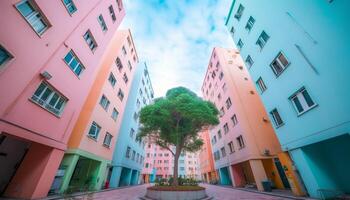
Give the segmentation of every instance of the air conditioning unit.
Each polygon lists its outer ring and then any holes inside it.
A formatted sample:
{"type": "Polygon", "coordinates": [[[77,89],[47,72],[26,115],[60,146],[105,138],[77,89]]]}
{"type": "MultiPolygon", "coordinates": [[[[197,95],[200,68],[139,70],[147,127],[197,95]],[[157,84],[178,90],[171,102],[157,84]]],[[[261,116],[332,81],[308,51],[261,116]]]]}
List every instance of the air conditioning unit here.
{"type": "Polygon", "coordinates": [[[43,73],[42,71],[40,75],[47,80],[51,79],[52,77],[52,76],[49,72],[45,71],[43,71],[43,73]]]}

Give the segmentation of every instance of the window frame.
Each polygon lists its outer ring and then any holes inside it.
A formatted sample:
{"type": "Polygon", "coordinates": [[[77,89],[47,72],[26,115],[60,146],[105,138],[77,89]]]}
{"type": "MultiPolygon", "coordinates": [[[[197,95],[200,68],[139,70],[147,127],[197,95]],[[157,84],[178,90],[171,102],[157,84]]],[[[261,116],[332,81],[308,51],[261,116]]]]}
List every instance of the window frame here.
{"type": "Polygon", "coordinates": [[[95,139],[93,140],[97,141],[99,134],[101,130],[101,126],[94,121],[93,121],[88,132],[88,135],[86,135],[90,138],[95,139]],[[91,130],[93,126],[95,126],[95,130],[97,130],[94,135],[90,134],[91,132],[91,130]]]}
{"type": "Polygon", "coordinates": [[[267,89],[267,87],[262,78],[263,77],[259,77],[256,82],[256,86],[259,88],[260,94],[264,93],[267,89]]]}
{"type": "Polygon", "coordinates": [[[74,73],[79,79],[81,75],[85,69],[84,65],[82,63],[78,57],[72,49],[64,56],[64,58],[63,59],[66,64],[73,73],[74,73]],[[74,61],[72,60],[75,59],[77,63],[74,69],[72,67],[70,64],[74,61]],[[67,57],[69,53],[70,55],[71,53],[72,57],[69,61],[69,62],[66,61],[66,57],[67,57]],[[79,65],[81,68],[81,69],[79,73],[76,73],[76,71],[78,67],[79,65]]]}
{"type": "Polygon", "coordinates": [[[62,0],[62,2],[64,5],[66,9],[70,16],[72,16],[77,10],[77,8],[73,0],[69,0],[71,1],[70,4],[71,6],[72,4],[75,9],[73,12],[70,12],[70,11],[67,4],[66,5],[65,0],[62,0]]]}
{"type": "Polygon", "coordinates": [[[105,111],[109,111],[108,110],[110,103],[109,99],[103,94],[101,97],[100,101],[99,102],[99,103],[105,111]],[[104,106],[104,102],[106,102],[105,104],[104,106]]]}
{"type": "Polygon", "coordinates": [[[108,31],[108,28],[106,23],[104,19],[102,14],[100,14],[97,18],[99,24],[101,28],[104,33],[108,31]]]}
{"type": "Polygon", "coordinates": [[[106,132],[103,143],[103,147],[104,146],[108,148],[110,148],[111,143],[113,136],[113,135],[108,132],[106,132]],[[106,139],[108,139],[110,140],[107,140],[108,144],[107,142],[106,144],[106,139]]]}
{"type": "Polygon", "coordinates": [[[3,51],[6,56],[8,56],[1,62],[0,60],[0,70],[2,70],[6,65],[6,64],[10,62],[14,57],[5,47],[0,44],[0,50],[3,51]]]}
{"type": "Polygon", "coordinates": [[[300,116],[316,107],[319,104],[315,103],[315,102],[305,87],[302,87],[292,95],[289,98],[289,99],[293,106],[297,114],[297,116],[300,116]],[[304,91],[306,92],[310,99],[313,104],[310,106],[304,95],[304,91]],[[295,102],[294,99],[298,99],[298,101],[300,105],[303,110],[301,111],[299,111],[298,107],[295,102]],[[308,107],[303,107],[306,106],[308,107]]]}
{"type": "Polygon", "coordinates": [[[278,77],[288,68],[291,63],[287,57],[286,56],[284,52],[281,51],[280,50],[270,64],[270,66],[272,70],[276,77],[278,77]],[[277,72],[275,69],[273,64],[276,60],[278,64],[282,69],[283,70],[278,73],[277,72]],[[281,54],[288,63],[285,65],[281,62],[279,58],[280,56],[281,54]]]}
{"type": "Polygon", "coordinates": [[[239,146],[239,150],[240,150],[246,147],[244,140],[242,135],[238,135],[240,136],[236,137],[236,141],[237,141],[239,146]]]}
{"type": "Polygon", "coordinates": [[[111,117],[115,122],[117,120],[119,113],[117,109],[115,108],[114,107],[111,115],[111,117]]]}
{"type": "Polygon", "coordinates": [[[248,64],[248,68],[250,69],[254,64],[254,61],[250,55],[247,55],[246,60],[245,58],[245,63],[248,64]],[[249,59],[251,62],[248,62],[249,59]]]}
{"type": "Polygon", "coordinates": [[[245,29],[249,32],[247,33],[251,32],[252,29],[255,23],[255,19],[251,16],[248,18],[248,20],[246,24],[245,29]]]}
{"type": "Polygon", "coordinates": [[[110,14],[113,24],[115,22],[117,18],[116,17],[115,11],[114,10],[113,5],[111,5],[108,7],[109,13],[110,14]]]}
{"type": "Polygon", "coordinates": [[[239,4],[239,6],[237,10],[235,16],[234,14],[234,18],[236,18],[239,22],[243,14],[245,7],[241,4],[239,4]]]}
{"type": "Polygon", "coordinates": [[[239,50],[243,50],[242,49],[244,45],[243,41],[240,39],[239,39],[237,43],[237,47],[239,50]]]}
{"type": "Polygon", "coordinates": [[[272,117],[275,127],[278,128],[284,125],[284,122],[282,118],[277,109],[278,108],[275,108],[273,109],[269,112],[271,117],[272,117]],[[277,113],[278,114],[278,118],[279,118],[281,123],[278,123],[278,121],[274,113],[277,113]]]}
{"type": "Polygon", "coordinates": [[[89,28],[84,34],[83,37],[90,50],[93,52],[95,52],[98,46],[98,45],[95,39],[90,30],[89,28]],[[88,37],[88,38],[86,37],[87,35],[88,37]],[[90,40],[90,44],[89,42],[90,40]]]}
{"type": "Polygon", "coordinates": [[[111,71],[110,74],[108,78],[108,80],[113,88],[114,88],[117,82],[117,81],[113,73],[111,71]]]}
{"type": "Polygon", "coordinates": [[[25,20],[39,37],[43,37],[41,36],[52,26],[51,24],[40,8],[34,0],[22,0],[14,5],[16,9],[25,20]],[[28,2],[29,6],[34,10],[28,16],[24,16],[18,7],[23,4],[28,2]],[[33,27],[34,22],[31,22],[36,14],[40,16],[35,20],[36,22],[41,20],[42,22],[45,26],[46,27],[39,32],[33,27]]]}

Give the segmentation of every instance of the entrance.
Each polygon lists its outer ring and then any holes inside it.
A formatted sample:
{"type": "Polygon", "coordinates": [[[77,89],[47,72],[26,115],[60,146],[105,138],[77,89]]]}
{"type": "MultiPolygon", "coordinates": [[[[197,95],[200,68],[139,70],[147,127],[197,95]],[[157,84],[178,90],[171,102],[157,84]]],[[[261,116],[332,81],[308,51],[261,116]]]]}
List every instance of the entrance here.
{"type": "Polygon", "coordinates": [[[275,165],[277,169],[279,175],[282,181],[284,188],[289,189],[290,189],[290,185],[284,170],[282,165],[279,159],[278,158],[274,158],[275,165]]]}
{"type": "Polygon", "coordinates": [[[0,134],[0,164],[1,162],[0,169],[0,195],[2,195],[5,191],[12,178],[15,174],[22,161],[26,154],[30,145],[30,142],[27,142],[23,140],[19,140],[14,137],[3,134],[0,134]]]}

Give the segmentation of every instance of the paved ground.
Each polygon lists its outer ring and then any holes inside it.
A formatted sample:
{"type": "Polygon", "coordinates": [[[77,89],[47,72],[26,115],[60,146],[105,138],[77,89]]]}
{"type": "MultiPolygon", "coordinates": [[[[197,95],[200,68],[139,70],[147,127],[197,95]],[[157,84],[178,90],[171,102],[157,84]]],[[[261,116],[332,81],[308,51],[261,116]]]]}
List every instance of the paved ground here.
{"type": "MultiPolygon", "coordinates": [[[[207,185],[203,185],[207,190],[207,195],[214,197],[214,200],[271,200],[282,200],[286,198],[284,198],[267,195],[251,192],[244,191],[226,187],[207,185]]],[[[145,195],[146,189],[149,185],[142,185],[136,186],[126,188],[107,191],[91,194],[89,195],[66,198],[72,200],[139,200],[138,196],[139,197],[145,195]]]]}

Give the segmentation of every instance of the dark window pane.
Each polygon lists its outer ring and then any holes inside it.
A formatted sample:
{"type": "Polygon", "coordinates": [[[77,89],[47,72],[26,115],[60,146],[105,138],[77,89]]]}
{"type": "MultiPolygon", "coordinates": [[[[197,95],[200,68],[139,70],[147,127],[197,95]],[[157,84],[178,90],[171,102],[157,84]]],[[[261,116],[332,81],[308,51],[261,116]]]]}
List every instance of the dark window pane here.
{"type": "Polygon", "coordinates": [[[303,112],[304,110],[298,98],[296,97],[292,99],[294,100],[293,101],[299,113],[303,112]]]}
{"type": "Polygon", "coordinates": [[[314,104],[313,100],[311,98],[306,90],[305,89],[302,93],[309,107],[313,106],[314,104]]]}

